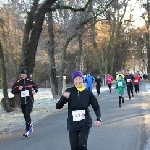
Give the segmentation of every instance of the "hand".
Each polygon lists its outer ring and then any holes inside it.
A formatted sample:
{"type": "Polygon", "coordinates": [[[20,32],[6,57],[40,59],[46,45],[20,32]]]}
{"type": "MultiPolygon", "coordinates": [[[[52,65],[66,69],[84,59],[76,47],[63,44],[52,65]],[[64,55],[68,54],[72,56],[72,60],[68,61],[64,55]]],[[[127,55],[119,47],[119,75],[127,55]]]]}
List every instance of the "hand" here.
{"type": "Polygon", "coordinates": [[[23,86],[19,86],[19,90],[22,90],[23,88],[23,86]]]}
{"type": "Polygon", "coordinates": [[[70,92],[64,92],[63,96],[68,99],[70,95],[70,92]]]}
{"type": "Polygon", "coordinates": [[[101,123],[100,121],[94,121],[94,124],[99,127],[100,127],[101,123]]]}
{"type": "Polygon", "coordinates": [[[32,90],[32,94],[34,95],[36,93],[35,90],[32,90]]]}

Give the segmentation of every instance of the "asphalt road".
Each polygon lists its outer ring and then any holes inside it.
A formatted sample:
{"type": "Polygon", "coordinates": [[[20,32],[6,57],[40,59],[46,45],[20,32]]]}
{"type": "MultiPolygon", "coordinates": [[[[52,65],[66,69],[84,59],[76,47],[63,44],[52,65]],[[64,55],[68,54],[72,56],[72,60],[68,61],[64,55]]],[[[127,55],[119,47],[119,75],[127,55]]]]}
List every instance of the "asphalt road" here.
{"type": "MultiPolygon", "coordinates": [[[[88,150],[144,150],[144,146],[146,142],[147,138],[145,134],[143,121],[143,117],[142,102],[145,97],[143,96],[142,92],[134,96],[130,102],[128,99],[127,94],[125,94],[125,102],[120,109],[118,106],[118,96],[114,90],[110,95],[109,91],[103,92],[100,97],[97,97],[101,108],[102,117],[103,123],[102,121],[101,127],[96,127],[93,123],[93,127],[91,129],[88,140],[88,150]]],[[[34,124],[34,131],[29,138],[22,137],[22,131],[25,129],[17,130],[3,138],[0,139],[0,150],[70,150],[68,132],[66,129],[67,109],[63,109],[58,112],[47,117],[34,124]]],[[[94,112],[90,106],[91,114],[93,121],[96,117],[94,112]]],[[[143,92],[145,91],[144,86],[144,82],[141,86],[143,92]]]]}

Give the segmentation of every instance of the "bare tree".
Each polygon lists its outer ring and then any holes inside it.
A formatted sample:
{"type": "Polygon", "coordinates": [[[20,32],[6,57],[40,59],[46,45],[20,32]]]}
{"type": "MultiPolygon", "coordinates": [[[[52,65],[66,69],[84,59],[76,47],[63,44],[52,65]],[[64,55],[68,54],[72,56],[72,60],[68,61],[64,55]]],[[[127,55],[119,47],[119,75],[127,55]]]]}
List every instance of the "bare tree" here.
{"type": "Polygon", "coordinates": [[[4,61],[5,63],[4,58],[3,49],[1,43],[0,41],[0,63],[2,78],[3,88],[4,102],[4,107],[8,113],[9,112],[13,110],[10,108],[9,102],[8,91],[7,83],[6,80],[7,82],[6,77],[6,70],[5,65],[4,61]]]}

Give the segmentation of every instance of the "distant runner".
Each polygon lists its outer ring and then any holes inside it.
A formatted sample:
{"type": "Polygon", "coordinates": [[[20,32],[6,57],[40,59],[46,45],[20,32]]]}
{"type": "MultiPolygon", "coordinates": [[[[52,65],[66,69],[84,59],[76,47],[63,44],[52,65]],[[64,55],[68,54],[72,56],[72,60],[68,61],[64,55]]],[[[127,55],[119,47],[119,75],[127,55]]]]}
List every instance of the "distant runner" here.
{"type": "Polygon", "coordinates": [[[20,98],[20,100],[22,112],[24,114],[24,118],[26,122],[26,128],[23,134],[23,136],[28,137],[29,137],[29,133],[32,133],[33,131],[33,124],[31,123],[31,119],[30,114],[32,111],[34,99],[33,95],[38,92],[38,87],[33,81],[28,78],[27,77],[27,71],[25,69],[21,69],[21,78],[15,82],[13,86],[12,87],[12,94],[18,94],[20,98]]]}

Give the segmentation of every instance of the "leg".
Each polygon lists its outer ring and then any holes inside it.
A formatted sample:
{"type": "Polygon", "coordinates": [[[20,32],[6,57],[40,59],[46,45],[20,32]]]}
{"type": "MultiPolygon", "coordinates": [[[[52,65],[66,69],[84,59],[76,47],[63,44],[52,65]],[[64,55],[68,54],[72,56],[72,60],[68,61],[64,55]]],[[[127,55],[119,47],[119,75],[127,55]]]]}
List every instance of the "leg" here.
{"type": "Polygon", "coordinates": [[[127,86],[127,91],[129,98],[130,99],[131,99],[130,90],[130,88],[128,84],[127,86]]]}
{"type": "Polygon", "coordinates": [[[135,91],[136,94],[137,92],[137,85],[134,85],[135,91]]]}
{"type": "Polygon", "coordinates": [[[108,83],[108,87],[110,91],[110,87],[108,83]]]}
{"type": "Polygon", "coordinates": [[[111,92],[111,88],[112,84],[110,84],[110,94],[111,92]]]}
{"type": "Polygon", "coordinates": [[[78,146],[79,136],[79,131],[69,131],[69,138],[71,149],[72,150],[78,150],[78,146]]]}
{"type": "Polygon", "coordinates": [[[90,86],[90,91],[92,91],[92,86],[90,86]]]}
{"type": "Polygon", "coordinates": [[[137,84],[137,92],[139,92],[139,84],[137,84]]]}
{"type": "Polygon", "coordinates": [[[98,97],[100,94],[100,86],[96,86],[98,97]]]}
{"type": "Polygon", "coordinates": [[[33,102],[29,102],[31,103],[26,104],[25,111],[26,125],[26,129],[28,132],[30,128],[31,120],[30,113],[32,112],[33,104],[33,102]]]}
{"type": "Polygon", "coordinates": [[[122,99],[122,103],[124,103],[124,98],[122,93],[121,97],[122,99]]]}
{"type": "Polygon", "coordinates": [[[26,104],[21,104],[21,108],[22,112],[24,114],[24,118],[26,122],[25,112],[25,108],[26,104]]]}
{"type": "Polygon", "coordinates": [[[99,96],[100,94],[100,90],[101,86],[100,84],[99,91],[99,96]]]}
{"type": "Polygon", "coordinates": [[[130,85],[130,89],[132,94],[132,97],[134,97],[133,90],[133,85],[130,85]]]}
{"type": "Polygon", "coordinates": [[[87,150],[87,141],[90,130],[90,128],[85,129],[81,130],[80,129],[79,135],[80,133],[79,140],[79,150],[87,150]]]}
{"type": "Polygon", "coordinates": [[[111,84],[108,84],[108,86],[111,94],[111,84]]]}
{"type": "Polygon", "coordinates": [[[121,96],[119,96],[119,107],[121,107],[121,96]]]}

